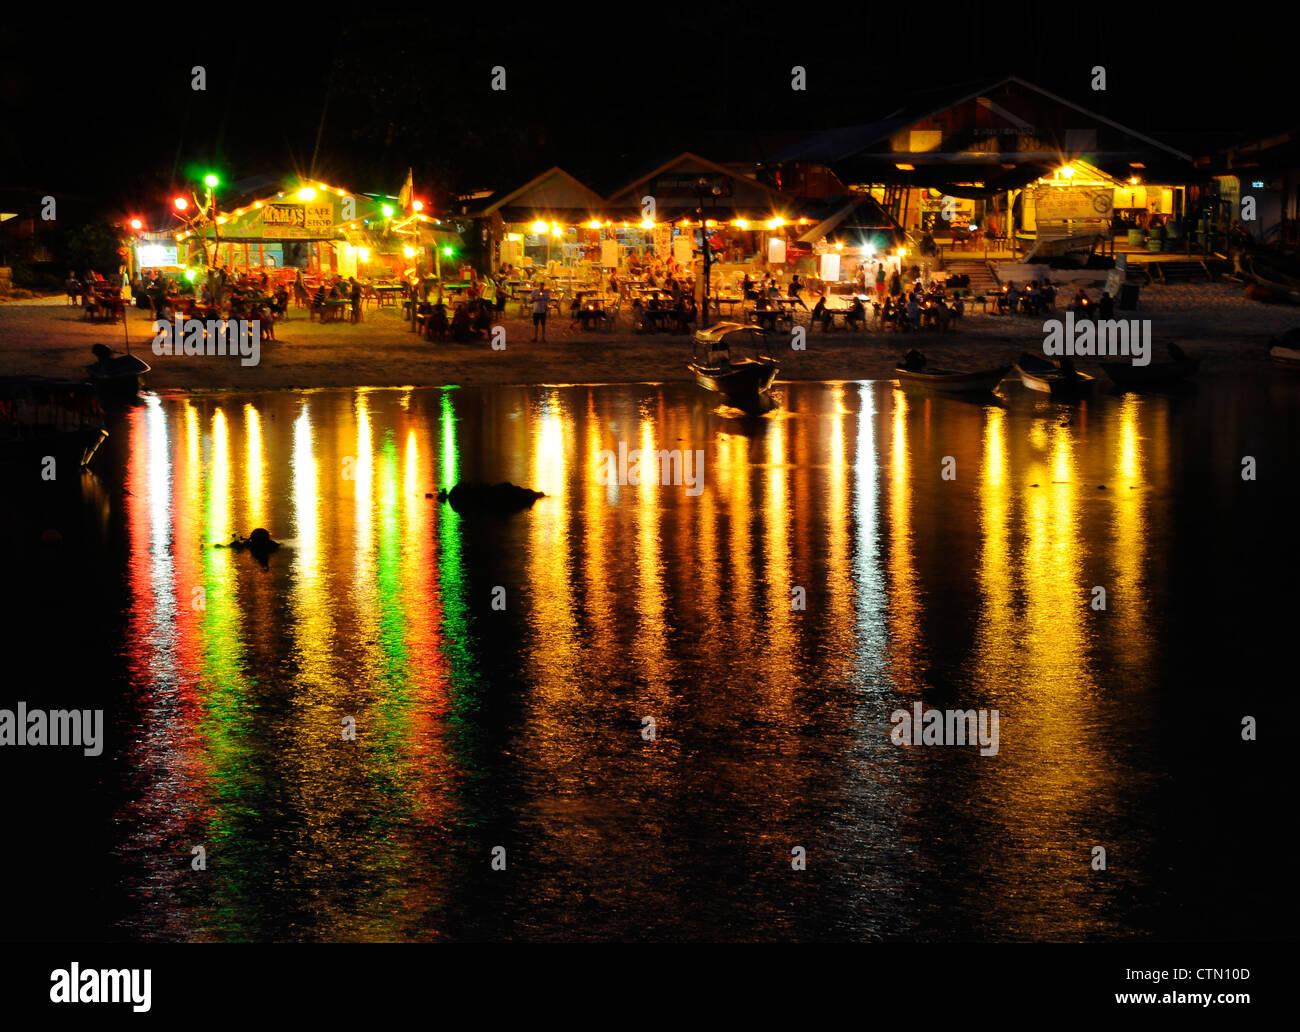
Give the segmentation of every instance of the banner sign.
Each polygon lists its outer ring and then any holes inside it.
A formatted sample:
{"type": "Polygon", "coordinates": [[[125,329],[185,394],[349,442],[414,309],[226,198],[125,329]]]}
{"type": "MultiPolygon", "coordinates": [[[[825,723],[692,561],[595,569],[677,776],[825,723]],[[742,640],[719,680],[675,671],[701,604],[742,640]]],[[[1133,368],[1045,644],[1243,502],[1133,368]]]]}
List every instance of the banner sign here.
{"type": "Polygon", "coordinates": [[[1053,221],[1106,218],[1111,218],[1114,191],[1112,187],[1095,188],[1067,187],[1063,188],[1045,188],[1036,190],[1034,196],[1036,221],[1053,221]]]}
{"type": "Polygon", "coordinates": [[[272,203],[264,206],[261,210],[264,235],[268,237],[303,238],[330,236],[334,230],[333,207],[332,203],[314,204],[294,204],[272,203]]]}
{"type": "Polygon", "coordinates": [[[730,197],[732,193],[732,177],[706,173],[678,173],[658,176],[651,184],[648,193],[660,200],[667,198],[699,198],[702,190],[705,197],[730,197]]]}

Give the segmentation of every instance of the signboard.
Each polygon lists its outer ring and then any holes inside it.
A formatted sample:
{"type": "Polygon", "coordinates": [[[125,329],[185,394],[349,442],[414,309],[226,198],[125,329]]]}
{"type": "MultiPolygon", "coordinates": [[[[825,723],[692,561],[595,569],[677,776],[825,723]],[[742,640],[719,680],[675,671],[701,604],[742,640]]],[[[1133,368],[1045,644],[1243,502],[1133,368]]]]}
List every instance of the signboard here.
{"type": "Polygon", "coordinates": [[[686,236],[678,236],[673,241],[673,256],[679,264],[685,267],[691,264],[693,257],[693,248],[691,238],[686,236]]]}
{"type": "Polygon", "coordinates": [[[786,242],[783,238],[773,237],[769,239],[769,250],[768,259],[770,264],[785,264],[786,260],[786,242]]]}
{"type": "Polygon", "coordinates": [[[820,278],[825,282],[838,282],[840,278],[840,254],[836,252],[821,254],[820,263],[820,278]]]}
{"type": "Polygon", "coordinates": [[[137,249],[138,264],[142,268],[167,267],[179,267],[177,259],[178,250],[177,246],[159,245],[150,245],[140,244],[137,249]]]}
{"type": "Polygon", "coordinates": [[[601,267],[608,269],[615,269],[619,266],[620,256],[620,247],[617,240],[601,240],[601,267]]]}
{"type": "Polygon", "coordinates": [[[1127,255],[1119,254],[1115,260],[1115,265],[1107,274],[1105,290],[1112,298],[1118,299],[1120,290],[1126,278],[1127,255]]]}
{"type": "Polygon", "coordinates": [[[732,192],[732,177],[713,174],[691,173],[676,173],[668,175],[662,175],[653,180],[647,193],[661,202],[667,198],[687,198],[698,199],[703,188],[706,197],[730,197],[732,192]],[[702,188],[698,182],[705,179],[705,184],[702,188]]]}
{"type": "Polygon", "coordinates": [[[954,228],[969,228],[974,212],[974,201],[968,198],[946,197],[922,198],[920,205],[922,229],[941,231],[954,228]],[[945,209],[950,217],[946,220],[943,216],[945,209]]]}
{"type": "Polygon", "coordinates": [[[1111,218],[1114,190],[1110,187],[1094,188],[1076,187],[1052,188],[1035,190],[1035,220],[1039,222],[1107,218],[1111,218]]]}
{"type": "Polygon", "coordinates": [[[272,203],[264,205],[261,211],[263,235],[269,237],[298,238],[298,239],[328,236],[333,233],[333,204],[328,203],[300,204],[272,203]]]}
{"type": "Polygon", "coordinates": [[[336,245],[337,251],[337,267],[339,275],[346,277],[355,277],[357,273],[357,256],[356,249],[348,243],[341,243],[336,245]]]}
{"type": "Polygon", "coordinates": [[[657,225],[653,231],[654,251],[657,258],[665,260],[671,255],[672,239],[672,226],[668,224],[657,225]]]}

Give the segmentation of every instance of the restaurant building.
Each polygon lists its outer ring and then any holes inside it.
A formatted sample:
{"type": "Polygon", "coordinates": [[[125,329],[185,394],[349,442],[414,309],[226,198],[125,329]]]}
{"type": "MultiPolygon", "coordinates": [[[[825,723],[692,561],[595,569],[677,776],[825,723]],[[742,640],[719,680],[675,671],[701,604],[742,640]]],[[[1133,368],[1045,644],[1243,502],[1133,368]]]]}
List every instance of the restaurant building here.
{"type": "Polygon", "coordinates": [[[463,251],[463,238],[430,214],[406,191],[400,196],[354,192],[322,182],[297,182],[257,196],[246,196],[230,206],[218,202],[215,216],[192,220],[170,234],[170,241],[159,234],[142,234],[137,247],[139,266],[149,269],[170,260],[182,268],[223,267],[233,272],[264,273],[277,277],[302,271],[305,277],[355,277],[366,280],[401,279],[421,265],[429,271],[463,251]]]}
{"type": "Polygon", "coordinates": [[[1111,220],[1118,211],[1131,217],[1182,216],[1186,207],[1186,186],[1198,178],[1188,154],[1018,78],[1009,77],[958,96],[934,96],[873,123],[840,128],[815,135],[778,153],[772,164],[783,171],[817,164],[833,169],[843,182],[873,198],[904,230],[918,236],[928,230],[946,242],[989,241],[1024,251],[1044,240],[1109,236],[1111,220]]]}

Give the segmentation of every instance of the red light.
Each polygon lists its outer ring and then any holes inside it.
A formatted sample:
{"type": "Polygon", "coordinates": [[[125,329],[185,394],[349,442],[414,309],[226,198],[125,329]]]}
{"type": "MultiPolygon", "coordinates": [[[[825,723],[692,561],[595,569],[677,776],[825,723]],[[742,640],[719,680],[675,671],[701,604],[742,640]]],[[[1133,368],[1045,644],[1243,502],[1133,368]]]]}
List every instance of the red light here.
{"type": "Polygon", "coordinates": [[[185,211],[188,207],[188,201],[183,197],[176,197],[173,202],[176,209],[180,211],[185,211]]]}
{"type": "Polygon", "coordinates": [[[417,199],[412,202],[412,209],[417,212],[422,211],[423,207],[423,203],[417,199]]]}
{"type": "Polygon", "coordinates": [[[130,220],[130,225],[133,230],[137,230],[141,229],[142,225],[141,220],[134,218],[130,220]]]}

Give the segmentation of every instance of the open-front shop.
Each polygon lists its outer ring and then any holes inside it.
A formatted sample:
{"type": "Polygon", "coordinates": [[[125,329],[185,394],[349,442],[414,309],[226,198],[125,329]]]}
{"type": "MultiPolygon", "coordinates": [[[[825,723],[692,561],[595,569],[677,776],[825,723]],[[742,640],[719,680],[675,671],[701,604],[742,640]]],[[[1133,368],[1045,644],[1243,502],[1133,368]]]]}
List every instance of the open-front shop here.
{"type": "Polygon", "coordinates": [[[300,272],[309,284],[324,280],[355,278],[368,283],[406,280],[422,267],[427,270],[440,266],[443,249],[459,250],[460,236],[443,230],[438,220],[395,197],[354,193],[321,183],[285,190],[247,202],[174,234],[178,260],[188,269],[223,268],[233,275],[266,276],[273,281],[294,280],[300,272]]]}

